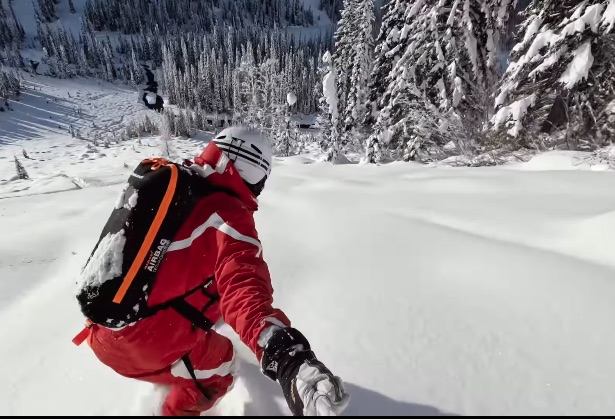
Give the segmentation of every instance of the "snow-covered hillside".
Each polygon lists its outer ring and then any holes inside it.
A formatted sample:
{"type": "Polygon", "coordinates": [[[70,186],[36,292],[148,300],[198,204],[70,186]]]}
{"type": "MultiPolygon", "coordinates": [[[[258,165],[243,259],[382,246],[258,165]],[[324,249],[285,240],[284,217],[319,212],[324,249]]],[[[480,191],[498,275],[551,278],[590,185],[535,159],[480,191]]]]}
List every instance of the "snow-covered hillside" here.
{"type": "MultiPolygon", "coordinates": [[[[136,156],[152,147],[146,138],[134,144],[120,143],[121,134],[129,123],[149,118],[155,121],[161,117],[154,112],[147,110],[141,101],[139,92],[128,87],[95,80],[59,80],[42,76],[32,78],[24,72],[25,87],[18,100],[9,100],[10,110],[0,113],[0,166],[0,180],[9,180],[15,173],[13,160],[15,155],[20,159],[37,188],[45,185],[45,193],[54,190],[61,184],[71,184],[79,172],[78,165],[88,166],[98,159],[113,159],[120,151],[130,148],[136,156]],[[75,138],[69,133],[72,128],[75,138]]],[[[0,190],[4,193],[24,194],[31,186],[19,186],[12,183],[0,183],[0,190]]],[[[93,181],[98,184],[105,180],[93,181]]]]}
{"type": "MultiPolygon", "coordinates": [[[[605,166],[587,164],[582,154],[546,153],[529,162],[494,168],[461,169],[398,162],[386,165],[330,165],[311,154],[278,159],[257,213],[257,225],[274,281],[276,303],[309,338],[318,356],[347,382],[352,401],[346,415],[407,415],[612,414],[615,410],[612,320],[615,316],[615,194],[615,174],[605,166]]],[[[160,153],[157,138],[121,142],[91,151],[86,140],[71,138],[63,127],[70,123],[81,124],[84,130],[94,122],[101,132],[113,130],[143,111],[131,90],[76,81],[57,82],[37,76],[37,91],[26,91],[14,112],[0,113],[0,230],[6,235],[0,246],[0,360],[0,414],[10,415],[106,415],[147,413],[155,403],[151,386],[120,377],[99,363],[86,346],[76,347],[70,341],[83,325],[75,295],[77,276],[100,232],[130,171],[139,160],[160,153]],[[16,154],[32,178],[28,180],[11,180],[16,154]],[[90,120],[72,120],[75,103],[67,96],[79,98],[90,120]],[[31,158],[21,157],[24,148],[31,158]]],[[[213,413],[221,415],[289,414],[278,386],[260,374],[251,355],[238,343],[245,362],[238,384],[213,413]]],[[[179,157],[194,157],[212,134],[205,134],[195,139],[173,141],[179,157]]],[[[234,334],[222,325],[222,333],[234,334]]]]}

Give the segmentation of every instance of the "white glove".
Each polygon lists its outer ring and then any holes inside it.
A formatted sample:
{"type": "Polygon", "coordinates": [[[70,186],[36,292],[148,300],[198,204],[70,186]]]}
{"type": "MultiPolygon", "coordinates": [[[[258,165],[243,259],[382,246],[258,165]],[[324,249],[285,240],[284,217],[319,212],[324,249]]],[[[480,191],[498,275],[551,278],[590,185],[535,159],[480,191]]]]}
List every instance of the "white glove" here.
{"type": "Polygon", "coordinates": [[[332,373],[323,363],[319,361],[311,350],[308,341],[298,330],[291,328],[284,328],[275,332],[266,345],[261,362],[261,367],[264,374],[281,385],[287,403],[294,416],[339,416],[347,407],[351,397],[346,393],[343,381],[332,373]]]}
{"type": "Polygon", "coordinates": [[[327,371],[322,371],[323,364],[319,362],[306,361],[302,364],[296,377],[295,385],[298,393],[303,403],[303,412],[304,416],[337,416],[341,415],[348,405],[351,397],[346,393],[343,381],[339,377],[333,376],[327,371]]]}

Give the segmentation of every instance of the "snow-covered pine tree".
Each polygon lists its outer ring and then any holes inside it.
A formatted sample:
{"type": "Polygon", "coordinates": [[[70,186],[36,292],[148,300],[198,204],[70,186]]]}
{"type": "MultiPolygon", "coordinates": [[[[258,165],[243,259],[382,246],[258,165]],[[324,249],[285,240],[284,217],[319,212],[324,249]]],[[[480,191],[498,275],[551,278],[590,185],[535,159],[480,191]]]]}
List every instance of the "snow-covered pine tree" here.
{"type": "Polygon", "coordinates": [[[159,139],[160,147],[161,157],[171,160],[173,160],[175,156],[175,152],[173,148],[172,141],[172,137],[174,129],[174,118],[171,112],[172,111],[164,110],[164,114],[162,118],[160,130],[160,141],[159,139]]]}
{"type": "Polygon", "coordinates": [[[451,141],[465,151],[490,117],[490,98],[497,80],[497,68],[498,32],[512,7],[512,0],[499,0],[480,2],[469,0],[415,0],[409,3],[403,0],[393,0],[389,5],[380,34],[376,65],[374,69],[372,84],[383,82],[386,87],[377,89],[370,98],[368,121],[377,117],[375,138],[397,152],[395,157],[401,156],[405,159],[432,159],[431,155],[417,156],[419,150],[436,151],[451,141]]]}
{"type": "Polygon", "coordinates": [[[237,0],[229,1],[157,0],[132,0],[128,2],[124,0],[88,0],[85,5],[85,17],[94,24],[96,30],[120,31],[126,34],[138,33],[145,27],[156,27],[160,35],[181,32],[183,25],[188,24],[193,28],[201,28],[210,32],[215,25],[214,20],[219,19],[241,30],[245,29],[253,25],[258,28],[272,28],[276,26],[285,27],[289,25],[297,25],[308,26],[313,23],[313,15],[310,10],[305,10],[302,3],[298,0],[284,1],[270,1],[237,0]]]}
{"type": "Polygon", "coordinates": [[[335,51],[332,58],[336,72],[335,76],[338,101],[337,105],[338,107],[339,118],[337,118],[337,130],[342,136],[346,132],[345,121],[346,110],[348,105],[351,87],[351,78],[354,60],[353,27],[357,22],[357,11],[355,7],[356,0],[344,0],[344,5],[338,25],[337,29],[334,35],[335,47],[335,51]]]}
{"type": "Polygon", "coordinates": [[[43,20],[47,22],[52,22],[58,19],[56,8],[56,0],[37,0],[38,4],[38,9],[43,20]]]}
{"type": "MultiPolygon", "coordinates": [[[[299,99],[295,111],[308,114],[316,111],[318,96],[311,94],[316,80],[316,62],[323,45],[330,45],[330,39],[301,38],[290,35],[285,31],[276,29],[276,25],[286,26],[286,11],[290,20],[308,25],[310,20],[304,13],[302,1],[295,0],[287,4],[277,0],[258,1],[236,0],[232,2],[177,0],[89,0],[83,4],[85,17],[77,51],[71,58],[70,48],[65,47],[70,63],[67,69],[75,69],[80,74],[89,72],[98,77],[129,81],[139,78],[136,63],[147,63],[154,69],[162,65],[161,87],[171,103],[185,109],[202,109],[208,113],[233,113],[235,92],[234,74],[240,63],[240,51],[248,49],[257,68],[272,57],[278,62],[276,74],[281,76],[285,84],[297,91],[299,99]],[[116,31],[131,36],[118,35],[117,44],[111,47],[104,37],[96,37],[94,32],[101,30],[116,31]],[[259,22],[263,25],[248,25],[247,22],[259,22]],[[277,57],[273,57],[272,50],[277,50],[277,57]]],[[[52,44],[59,45],[47,27],[38,35],[47,50],[56,74],[62,73],[61,65],[65,65],[52,44]]],[[[267,109],[282,102],[278,93],[266,96],[264,105],[267,109]]]]}
{"type": "Polygon", "coordinates": [[[175,129],[174,136],[179,137],[185,137],[190,138],[189,125],[184,111],[180,111],[175,118],[175,129]]]}
{"type": "Polygon", "coordinates": [[[550,147],[560,145],[575,149],[589,149],[601,146],[615,138],[615,67],[612,62],[615,55],[615,0],[534,0],[525,13],[526,19],[522,25],[522,39],[513,49],[511,60],[495,101],[497,113],[491,121],[494,134],[491,138],[495,146],[524,147],[550,147]]]}
{"type": "Polygon", "coordinates": [[[514,22],[518,14],[516,10],[519,0],[483,0],[481,7],[481,12],[485,30],[482,32],[483,38],[477,41],[487,43],[487,68],[491,70],[487,74],[488,77],[493,77],[494,79],[488,80],[488,84],[492,90],[506,69],[506,65],[502,57],[507,53],[506,49],[510,40],[513,36],[514,28],[510,23],[514,22]]]}
{"type": "Polygon", "coordinates": [[[0,70],[0,98],[4,100],[8,99],[12,96],[18,96],[20,93],[20,83],[19,79],[14,72],[10,73],[4,70],[0,70]]]}
{"type": "Polygon", "coordinates": [[[334,36],[335,44],[335,53],[333,57],[336,71],[339,116],[336,129],[340,135],[340,144],[348,145],[357,144],[360,139],[356,129],[364,114],[364,107],[367,97],[367,84],[372,69],[373,55],[374,0],[344,0],[344,8],[334,36]]]}
{"type": "Polygon", "coordinates": [[[12,48],[20,46],[24,38],[25,32],[22,26],[16,18],[12,7],[12,3],[9,3],[7,9],[0,1],[0,65],[3,61],[2,49],[4,49],[5,58],[9,59],[8,55],[10,54],[12,48]]]}
{"type": "Polygon", "coordinates": [[[26,170],[16,156],[14,158],[18,179],[20,179],[24,180],[29,179],[29,176],[26,170]]]}
{"type": "Polygon", "coordinates": [[[251,127],[255,127],[259,125],[258,116],[259,105],[260,99],[257,94],[257,83],[259,83],[259,78],[257,70],[250,48],[246,49],[250,52],[244,51],[240,60],[241,63],[235,73],[235,77],[238,89],[236,99],[238,101],[235,105],[235,112],[239,114],[241,123],[251,127]]]}
{"type": "Polygon", "coordinates": [[[402,46],[402,41],[399,36],[399,30],[403,27],[405,4],[397,1],[391,1],[382,8],[384,16],[379,35],[376,41],[375,50],[375,60],[373,69],[370,77],[368,86],[369,96],[366,106],[366,110],[364,122],[368,127],[373,127],[377,120],[379,114],[381,101],[387,89],[389,76],[393,68],[394,60],[391,58],[397,55],[402,46]]]}
{"type": "Polygon", "coordinates": [[[329,117],[331,128],[328,138],[324,138],[323,141],[327,150],[326,161],[336,162],[340,160],[341,156],[339,144],[338,119],[339,119],[338,105],[339,101],[336,78],[337,71],[331,54],[327,50],[322,59],[323,63],[328,66],[328,70],[322,81],[323,95],[329,117]]]}
{"type": "Polygon", "coordinates": [[[145,77],[144,70],[138,61],[136,54],[134,49],[131,50],[130,73],[130,80],[135,84],[133,85],[138,86],[145,81],[145,77]]]}
{"type": "MultiPolygon", "coordinates": [[[[356,60],[353,72],[355,105],[352,108],[352,117],[355,123],[359,121],[364,111],[364,107],[367,100],[369,79],[373,68],[374,48],[374,27],[375,21],[374,0],[359,0],[357,5],[358,13],[357,11],[358,25],[357,29],[356,60]]],[[[352,90],[350,95],[353,96],[352,90]]]]}
{"type": "Polygon", "coordinates": [[[319,144],[322,151],[327,152],[330,147],[330,141],[332,133],[332,125],[330,109],[327,98],[324,93],[323,82],[330,70],[330,60],[330,53],[326,52],[320,59],[320,64],[318,68],[318,78],[319,82],[314,86],[314,94],[319,95],[318,110],[316,121],[319,128],[319,144]]]}

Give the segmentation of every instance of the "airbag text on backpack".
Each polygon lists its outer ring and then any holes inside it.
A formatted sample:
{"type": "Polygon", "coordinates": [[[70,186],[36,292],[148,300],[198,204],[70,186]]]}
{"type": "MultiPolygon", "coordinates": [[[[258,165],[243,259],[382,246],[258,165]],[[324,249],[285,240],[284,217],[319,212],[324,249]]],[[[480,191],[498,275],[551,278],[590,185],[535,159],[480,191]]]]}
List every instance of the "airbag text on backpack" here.
{"type": "Polygon", "coordinates": [[[161,261],[168,248],[172,241],[165,239],[161,239],[159,244],[156,250],[150,253],[149,259],[146,264],[146,269],[151,272],[155,273],[158,269],[161,261]]]}

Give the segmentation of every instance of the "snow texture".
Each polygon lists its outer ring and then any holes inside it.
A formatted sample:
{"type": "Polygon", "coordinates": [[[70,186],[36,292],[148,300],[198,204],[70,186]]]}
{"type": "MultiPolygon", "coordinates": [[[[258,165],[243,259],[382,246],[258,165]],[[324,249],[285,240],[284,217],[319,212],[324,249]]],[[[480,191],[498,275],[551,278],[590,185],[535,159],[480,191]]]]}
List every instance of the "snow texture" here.
{"type": "Polygon", "coordinates": [[[523,127],[522,121],[529,107],[533,106],[536,100],[535,93],[530,96],[519,100],[505,107],[502,107],[493,118],[493,122],[496,130],[502,125],[513,126],[507,131],[511,136],[515,137],[519,134],[523,127]]]}
{"type": "Polygon", "coordinates": [[[402,40],[406,38],[411,29],[411,25],[405,24],[401,32],[400,36],[400,40],[402,40]]]}
{"type": "MultiPolygon", "coordinates": [[[[596,4],[586,8],[585,13],[580,17],[575,19],[576,16],[571,16],[574,20],[566,25],[562,31],[560,36],[564,37],[585,31],[586,27],[589,27],[594,33],[598,33],[598,27],[601,20],[601,16],[603,5],[601,4],[596,4]]],[[[581,10],[585,2],[579,6],[576,13],[581,10]]]]}
{"type": "Polygon", "coordinates": [[[290,91],[287,95],[287,104],[288,102],[289,106],[293,106],[297,101],[297,97],[295,93],[291,92],[290,91]]]}
{"type": "Polygon", "coordinates": [[[521,50],[534,36],[540,28],[543,22],[542,18],[534,18],[534,19],[526,30],[523,41],[519,43],[512,48],[514,52],[521,50]]]}
{"type": "Polygon", "coordinates": [[[546,46],[557,43],[560,38],[551,30],[547,30],[538,34],[534,40],[528,51],[523,58],[519,63],[520,65],[530,61],[533,58],[539,54],[540,50],[546,46]]]}
{"type": "Polygon", "coordinates": [[[125,195],[127,191],[130,186],[129,184],[126,184],[119,195],[118,196],[115,205],[115,209],[120,209],[124,206],[125,200],[125,195]]]}
{"type": "MultiPolygon", "coordinates": [[[[525,54],[516,62],[511,63],[507,72],[517,74],[524,66],[537,58],[544,47],[555,45],[567,38],[583,32],[588,29],[598,34],[601,24],[605,29],[605,33],[610,31],[615,23],[615,0],[611,0],[606,10],[602,4],[596,4],[586,7],[588,2],[584,1],[579,4],[571,17],[564,22],[560,31],[550,29],[546,26],[542,27],[543,19],[532,15],[532,21],[528,27],[523,40],[514,47],[513,52],[522,49],[533,37],[532,43],[525,54]]],[[[560,79],[569,89],[573,87],[581,80],[586,78],[593,63],[593,56],[591,52],[591,45],[587,43],[578,48],[574,53],[574,59],[560,79]]],[[[531,72],[528,76],[533,77],[553,67],[567,51],[565,44],[557,52],[544,59],[543,63],[531,72]]],[[[509,90],[505,87],[496,99],[496,107],[504,103],[509,90]]]]}
{"type": "Polygon", "coordinates": [[[604,28],[604,33],[608,33],[612,31],[615,25],[615,0],[610,0],[610,1],[603,15],[601,24],[604,28]]]}
{"type": "Polygon", "coordinates": [[[335,71],[333,69],[327,73],[323,79],[323,93],[329,106],[329,110],[333,122],[337,121],[338,115],[338,99],[337,95],[335,71]]]}
{"type": "Polygon", "coordinates": [[[412,5],[406,16],[407,19],[410,19],[414,17],[420,10],[422,8],[425,1],[423,0],[416,0],[412,5]]]}
{"type": "MultiPolygon", "coordinates": [[[[610,414],[615,408],[611,390],[615,384],[615,366],[610,362],[615,345],[611,332],[615,293],[612,231],[615,227],[615,176],[610,172],[592,172],[578,153],[546,153],[528,162],[506,168],[454,169],[401,163],[379,166],[317,164],[310,155],[276,159],[270,183],[262,196],[256,221],[271,270],[276,302],[308,338],[320,359],[346,382],[352,399],[346,415],[367,415],[380,412],[400,415],[473,414],[610,414]],[[369,310],[357,309],[357,301],[369,303],[369,310]],[[378,294],[374,294],[374,278],[378,278],[378,294]],[[586,390],[580,392],[577,382],[583,382],[586,390]],[[382,347],[392,348],[382,357],[382,347]],[[321,309],[312,310],[316,299],[321,309]]],[[[113,415],[138,410],[137,396],[154,390],[151,385],[120,377],[96,360],[87,347],[71,347],[70,340],[80,329],[83,320],[71,293],[71,280],[91,249],[123,182],[47,194],[32,188],[29,196],[1,199],[0,227],[14,239],[0,244],[0,301],[0,335],[12,344],[0,347],[1,373],[0,412],[7,414],[70,414],[113,415]],[[41,403],[32,404],[32,394],[37,394],[41,403]],[[96,398],[89,397],[94,389],[101,389],[96,398]],[[36,222],[44,217],[55,223],[36,222]]],[[[227,329],[245,361],[236,386],[211,414],[288,415],[279,386],[260,375],[254,359],[227,329]]],[[[107,173],[112,160],[100,159],[96,165],[80,166],[84,177],[93,178],[107,173]]],[[[142,157],[129,148],[118,159],[128,161],[142,157]]]]}
{"type": "Polygon", "coordinates": [[[594,61],[594,58],[591,51],[591,43],[589,40],[573,52],[574,58],[565,71],[559,80],[561,83],[565,84],[566,88],[571,89],[580,81],[587,78],[594,61]]]}
{"type": "Polygon", "coordinates": [[[509,92],[510,86],[509,86],[506,88],[502,89],[502,93],[501,91],[496,98],[495,103],[496,108],[504,104],[507,99],[509,92]]]}
{"type": "Polygon", "coordinates": [[[128,200],[127,204],[124,206],[129,210],[135,207],[136,207],[138,198],[138,193],[135,189],[128,200]]]}
{"type": "Polygon", "coordinates": [[[461,78],[457,77],[455,77],[454,81],[454,85],[455,87],[453,93],[453,107],[457,107],[463,97],[463,87],[461,78]]]}
{"type": "Polygon", "coordinates": [[[478,58],[477,41],[472,31],[466,29],[465,37],[466,39],[466,48],[469,54],[470,59],[473,68],[475,72],[478,71],[478,58]]]}
{"type": "Polygon", "coordinates": [[[87,287],[96,287],[118,276],[122,273],[124,247],[126,242],[125,231],[120,229],[120,232],[114,234],[108,233],[100,242],[96,250],[82,272],[82,286],[87,287]]]}
{"type": "MultiPolygon", "coordinates": [[[[256,223],[272,278],[275,303],[308,338],[316,355],[343,380],[352,399],[345,416],[382,414],[403,416],[468,415],[608,416],[615,412],[615,377],[613,319],[615,315],[615,193],[615,173],[588,153],[552,151],[536,155],[532,160],[497,167],[460,168],[399,162],[377,165],[319,163],[320,152],[314,149],[293,157],[275,159],[272,175],[259,201],[256,223]]],[[[91,143],[45,122],[49,115],[64,115],[53,98],[68,108],[76,104],[65,93],[87,95],[96,126],[120,127],[132,113],[131,93],[120,87],[81,79],[61,81],[25,77],[42,90],[26,91],[13,114],[0,113],[0,229],[9,239],[0,241],[0,335],[6,344],[0,346],[0,413],[5,415],[106,416],[151,414],[164,395],[164,389],[120,376],[98,361],[86,344],[76,348],[69,341],[82,329],[83,317],[74,296],[74,285],[133,167],[159,150],[157,136],[110,144],[103,152],[90,150],[91,143]],[[5,181],[14,175],[13,156],[26,149],[31,158],[22,160],[32,179],[5,181]],[[86,180],[83,189],[71,182],[76,178],[86,180]]],[[[215,329],[230,338],[243,361],[235,387],[208,415],[289,416],[280,386],[261,375],[256,358],[224,323],[215,329]]],[[[197,156],[214,133],[202,133],[194,138],[173,140],[178,156],[197,156]]]]}
{"type": "MultiPolygon", "coordinates": [[[[529,77],[532,78],[543,72],[548,70],[556,64],[557,64],[560,58],[566,53],[568,49],[566,45],[562,45],[562,47],[555,53],[550,55],[535,69],[529,73],[529,77]]],[[[502,104],[496,101],[496,106],[502,104]]]]}

